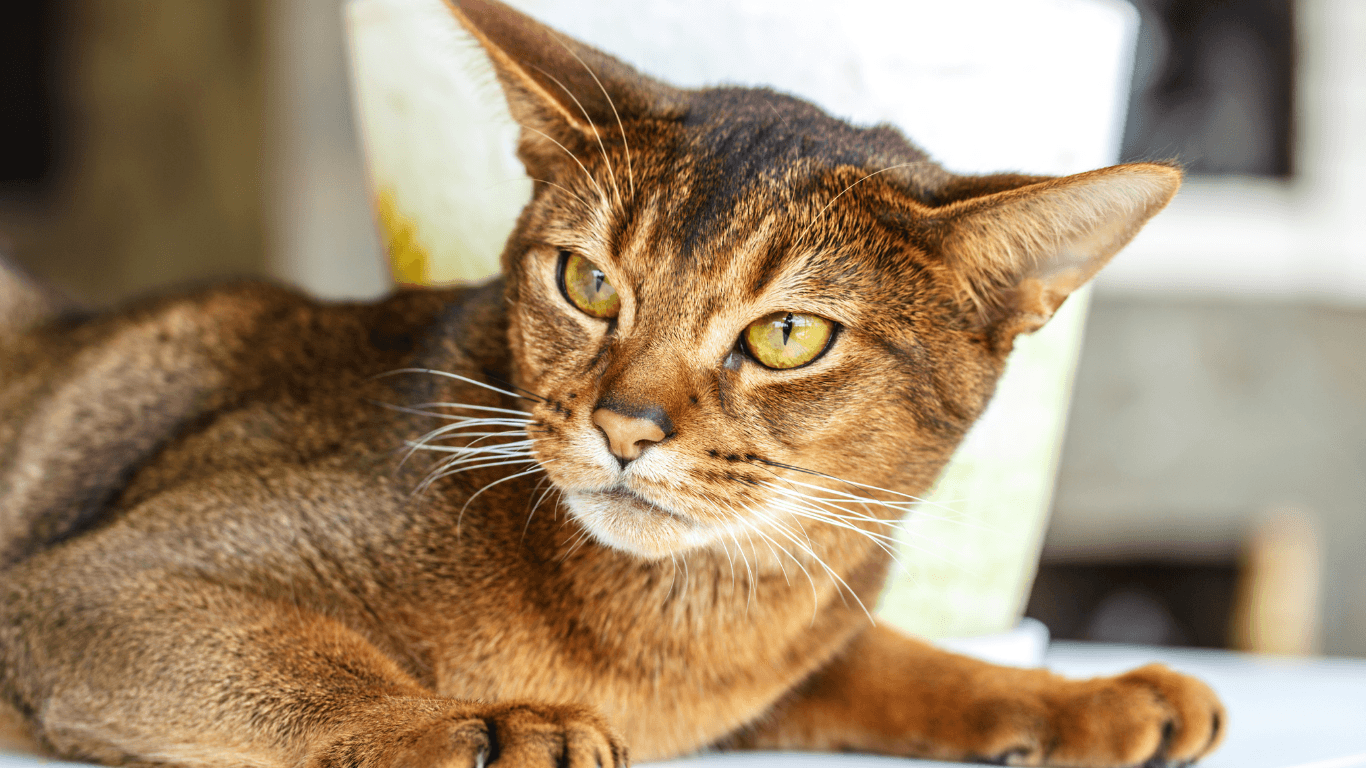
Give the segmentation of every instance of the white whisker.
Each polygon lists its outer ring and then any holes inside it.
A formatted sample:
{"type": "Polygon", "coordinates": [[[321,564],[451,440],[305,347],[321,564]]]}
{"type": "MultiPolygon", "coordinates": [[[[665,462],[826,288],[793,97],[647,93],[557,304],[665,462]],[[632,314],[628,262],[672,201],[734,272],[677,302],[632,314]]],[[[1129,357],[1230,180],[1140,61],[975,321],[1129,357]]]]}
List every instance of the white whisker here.
{"type": "Polygon", "coordinates": [[[554,144],[568,155],[575,161],[588,179],[598,191],[599,196],[603,202],[610,203],[605,191],[589,171],[584,163],[572,152],[562,144],[552,137],[545,133],[539,130],[520,123],[519,124],[523,129],[537,134],[554,144]]]}
{"type": "Polygon", "coordinates": [[[536,463],[534,459],[528,458],[519,458],[519,459],[480,463],[444,471],[436,470],[420,483],[414,493],[422,493],[434,483],[442,479],[461,473],[500,466],[521,465],[536,463]]]}
{"type": "Polygon", "coordinates": [[[599,130],[584,106],[571,90],[556,78],[539,67],[535,68],[556,84],[572,99],[591,127],[609,173],[609,177],[616,193],[618,202],[623,202],[613,169],[599,130]]]}
{"type": "Polygon", "coordinates": [[[454,379],[518,399],[531,399],[541,402],[545,401],[538,396],[530,397],[509,390],[496,387],[458,374],[427,368],[403,368],[376,375],[374,378],[380,378],[405,373],[425,373],[454,379]]]}
{"type": "Polygon", "coordinates": [[[593,79],[607,100],[618,123],[619,129],[621,135],[627,163],[629,183],[633,201],[635,196],[635,192],[631,156],[622,120],[613,100],[610,94],[591,67],[579,57],[577,53],[557,35],[553,35],[558,43],[580,63],[593,79]]]}
{"type": "Polygon", "coordinates": [[[456,527],[459,532],[464,513],[472,501],[487,490],[502,483],[542,471],[544,471],[542,464],[548,462],[538,463],[533,469],[511,475],[488,483],[466,499],[465,503],[457,517],[457,522],[456,527]]]}
{"type": "MultiPolygon", "coordinates": [[[[813,625],[819,609],[819,592],[810,573],[801,562],[786,549],[779,544],[778,546],[807,577],[813,594],[813,625]]],[[[770,524],[782,535],[787,538],[800,548],[803,547],[798,540],[777,521],[770,516],[764,515],[756,515],[770,524]]],[[[773,540],[756,527],[754,531],[762,537],[771,540],[773,540]]],[[[808,553],[814,555],[810,549],[806,549],[808,553]]],[[[747,506],[746,512],[753,512],[747,506]]]]}
{"type": "Polygon", "coordinates": [[[507,414],[520,417],[527,422],[536,421],[524,411],[471,404],[448,402],[429,402],[411,406],[412,408],[421,409],[436,407],[450,408],[507,414]]]}
{"type": "Polygon", "coordinates": [[[515,448],[524,450],[535,443],[531,439],[512,443],[505,443],[475,448],[468,446],[422,445],[418,446],[420,450],[436,452],[461,454],[466,453],[478,453],[504,451],[515,448]]]}
{"type": "MultiPolygon", "coordinates": [[[[827,574],[841,585],[854,598],[871,622],[876,623],[872,615],[857,594],[838,573],[828,566],[813,550],[805,549],[806,553],[819,565],[825,570],[827,574]]],[[[775,520],[770,520],[777,529],[791,540],[800,548],[800,542],[786,533],[781,525],[775,520]]]]}

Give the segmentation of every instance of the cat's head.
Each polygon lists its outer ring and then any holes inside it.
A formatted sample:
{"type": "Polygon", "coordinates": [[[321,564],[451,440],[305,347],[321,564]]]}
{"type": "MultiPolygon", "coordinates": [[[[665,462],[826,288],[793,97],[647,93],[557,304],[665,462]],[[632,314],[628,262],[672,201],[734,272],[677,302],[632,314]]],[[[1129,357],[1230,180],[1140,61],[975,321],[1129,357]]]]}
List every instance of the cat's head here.
{"type": "MultiPolygon", "coordinates": [[[[927,489],[989,399],[1015,336],[1038,328],[1170,199],[1180,183],[1179,171],[1161,164],[1133,164],[1055,179],[1014,175],[963,177],[947,173],[890,127],[855,128],[798,99],[766,90],[727,88],[688,91],[657,82],[492,0],[456,0],[456,14],[489,54],[521,131],[519,151],[535,189],[504,251],[516,384],[538,394],[535,453],[574,516],[603,543],[650,558],[731,541],[755,529],[828,515],[845,494],[892,500],[927,489]]],[[[899,508],[872,505],[856,513],[895,517],[899,508]]]]}

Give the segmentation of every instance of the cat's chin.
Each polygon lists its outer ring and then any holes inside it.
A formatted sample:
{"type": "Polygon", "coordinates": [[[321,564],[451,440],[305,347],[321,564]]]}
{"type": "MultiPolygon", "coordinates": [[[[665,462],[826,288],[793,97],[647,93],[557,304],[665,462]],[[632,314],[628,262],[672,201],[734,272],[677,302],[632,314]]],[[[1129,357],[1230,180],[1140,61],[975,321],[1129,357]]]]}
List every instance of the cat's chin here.
{"type": "Polygon", "coordinates": [[[647,559],[659,559],[706,544],[712,538],[705,527],[687,516],[651,502],[623,488],[599,491],[576,491],[566,493],[565,500],[570,512],[597,541],[609,547],[647,559]]]}

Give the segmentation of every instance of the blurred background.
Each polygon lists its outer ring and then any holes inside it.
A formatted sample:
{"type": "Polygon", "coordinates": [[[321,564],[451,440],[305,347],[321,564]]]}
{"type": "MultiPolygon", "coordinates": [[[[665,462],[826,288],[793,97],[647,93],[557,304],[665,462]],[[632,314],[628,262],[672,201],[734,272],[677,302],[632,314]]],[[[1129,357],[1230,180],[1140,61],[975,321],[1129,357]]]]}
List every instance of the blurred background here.
{"type": "MultiPolygon", "coordinates": [[[[1028,608],[1056,637],[1227,648],[1266,652],[1366,656],[1366,183],[1366,4],[1352,0],[1142,0],[1138,55],[1123,146],[1124,159],[1178,158],[1190,175],[1178,199],[1101,275],[1087,330],[1043,560],[1028,608]]],[[[269,275],[334,299],[383,294],[391,285],[372,220],[349,95],[339,0],[51,0],[14,7],[0,30],[0,244],[28,268],[91,304],[111,304],[159,287],[229,276],[269,275]]]]}

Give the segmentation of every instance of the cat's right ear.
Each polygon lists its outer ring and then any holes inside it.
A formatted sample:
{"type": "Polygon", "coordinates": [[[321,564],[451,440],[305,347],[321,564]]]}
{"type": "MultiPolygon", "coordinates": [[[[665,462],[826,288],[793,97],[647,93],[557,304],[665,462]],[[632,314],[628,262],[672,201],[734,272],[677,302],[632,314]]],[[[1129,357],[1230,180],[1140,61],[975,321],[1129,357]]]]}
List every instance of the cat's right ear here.
{"type": "Polygon", "coordinates": [[[1132,163],[1059,178],[1001,176],[1001,189],[928,210],[925,233],[955,272],[963,295],[983,323],[996,329],[996,337],[1006,346],[1016,334],[1032,332],[1044,324],[1070,293],[1091,279],[1110,258],[1133,238],[1141,227],[1170,201],[1181,184],[1181,170],[1169,164],[1132,163]]]}
{"type": "Polygon", "coordinates": [[[670,111],[682,99],[678,90],[640,74],[616,59],[556,31],[496,0],[446,0],[458,22],[474,36],[491,60],[515,121],[523,128],[520,156],[533,174],[542,172],[541,163],[571,162],[562,146],[583,138],[610,144],[624,141],[624,122],[646,115],[670,111]]]}

